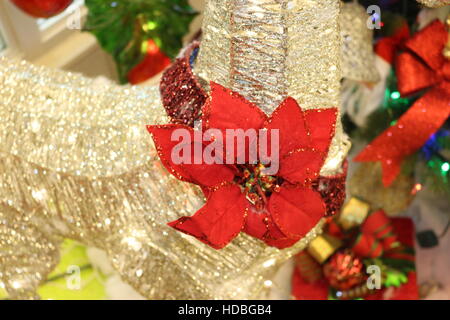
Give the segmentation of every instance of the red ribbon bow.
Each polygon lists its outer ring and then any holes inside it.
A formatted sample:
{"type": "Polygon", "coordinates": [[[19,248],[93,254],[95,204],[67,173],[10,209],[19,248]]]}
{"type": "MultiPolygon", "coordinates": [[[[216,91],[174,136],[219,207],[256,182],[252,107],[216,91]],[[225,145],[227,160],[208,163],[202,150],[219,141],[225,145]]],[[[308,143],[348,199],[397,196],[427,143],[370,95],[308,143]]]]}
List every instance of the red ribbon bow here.
{"type": "MultiPolygon", "coordinates": [[[[364,258],[377,258],[383,255],[388,251],[394,248],[397,242],[397,238],[394,232],[390,219],[383,210],[378,210],[370,214],[361,225],[358,230],[359,233],[351,245],[352,251],[357,255],[364,258]]],[[[331,220],[328,226],[328,234],[345,241],[349,236],[353,237],[352,233],[348,234],[344,232],[334,219],[329,219],[331,220]]]]}
{"type": "Polygon", "coordinates": [[[395,60],[396,52],[401,48],[403,44],[410,36],[410,31],[406,22],[399,28],[398,28],[392,36],[383,38],[378,41],[375,47],[375,51],[377,55],[381,57],[390,64],[393,64],[395,60]]]}
{"type": "Polygon", "coordinates": [[[424,89],[429,89],[420,99],[416,101],[394,126],[387,129],[370,144],[356,157],[354,161],[366,162],[381,161],[383,170],[383,185],[390,186],[400,172],[401,166],[404,158],[414,153],[423,146],[426,142],[444,123],[450,115],[450,61],[443,56],[443,50],[448,40],[448,34],[444,24],[437,20],[416,34],[405,43],[406,51],[400,54],[397,59],[396,68],[399,90],[402,95],[409,95],[424,89]]]}

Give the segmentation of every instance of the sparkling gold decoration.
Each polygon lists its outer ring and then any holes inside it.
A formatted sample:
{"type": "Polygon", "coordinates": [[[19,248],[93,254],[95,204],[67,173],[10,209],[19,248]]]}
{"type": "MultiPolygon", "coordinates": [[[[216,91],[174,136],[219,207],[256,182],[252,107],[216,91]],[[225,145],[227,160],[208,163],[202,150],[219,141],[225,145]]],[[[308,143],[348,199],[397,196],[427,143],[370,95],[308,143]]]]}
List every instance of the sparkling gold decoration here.
{"type": "MultiPolygon", "coordinates": [[[[211,0],[206,3],[202,43],[195,71],[197,75],[207,81],[213,81],[240,93],[249,100],[257,104],[265,112],[270,114],[287,95],[295,98],[303,108],[327,108],[340,106],[341,52],[341,40],[339,32],[340,0],[300,0],[296,1],[284,0],[211,0]]],[[[333,175],[340,170],[350,147],[347,137],[343,133],[342,127],[339,120],[327,160],[320,173],[325,176],[333,175]]]]}
{"type": "Polygon", "coordinates": [[[367,28],[367,22],[370,17],[367,13],[364,7],[357,2],[343,3],[340,18],[341,35],[343,40],[342,59],[342,76],[347,79],[362,82],[374,83],[380,80],[380,76],[375,64],[375,55],[373,49],[373,29],[367,28]]]}
{"type": "Polygon", "coordinates": [[[312,240],[307,249],[308,253],[318,262],[322,264],[342,246],[342,242],[338,239],[326,234],[322,234],[317,237],[313,240],[312,240]]]}
{"type": "MultiPolygon", "coordinates": [[[[171,229],[166,223],[191,214],[203,204],[203,194],[195,186],[175,180],[161,165],[144,125],[167,122],[157,87],[123,87],[99,83],[81,76],[47,69],[2,58],[0,62],[0,246],[0,282],[8,291],[11,298],[36,298],[35,289],[58,262],[58,248],[62,238],[70,238],[106,251],[123,279],[144,296],[151,299],[254,299],[264,297],[270,281],[281,264],[301,250],[321,231],[323,220],[293,247],[284,250],[268,247],[258,240],[242,234],[223,250],[214,250],[194,238],[171,229]]],[[[339,106],[340,70],[339,0],[262,1],[210,0],[207,6],[202,47],[196,70],[206,80],[213,80],[242,93],[268,112],[285,96],[291,95],[305,108],[326,108],[339,106]]],[[[338,172],[349,148],[339,123],[327,161],[322,171],[323,176],[338,172]]]]}
{"type": "Polygon", "coordinates": [[[370,205],[372,210],[376,210],[382,208],[388,215],[392,216],[397,214],[406,209],[410,204],[414,197],[413,192],[414,182],[411,177],[401,174],[398,177],[391,186],[387,188],[383,186],[381,176],[382,175],[381,166],[379,163],[362,163],[356,170],[347,185],[348,193],[357,198],[362,199],[370,205]]]}
{"type": "Polygon", "coordinates": [[[368,215],[370,210],[370,206],[369,204],[354,197],[352,197],[344,206],[339,216],[339,220],[338,221],[344,230],[347,230],[353,227],[361,225],[368,215]]]}
{"type": "Polygon", "coordinates": [[[428,7],[436,8],[438,7],[442,7],[446,5],[450,5],[450,0],[416,0],[420,3],[428,7]]]}
{"type": "Polygon", "coordinates": [[[2,142],[0,156],[0,280],[12,298],[36,298],[35,289],[58,262],[58,248],[62,238],[70,238],[105,250],[122,277],[144,296],[154,299],[260,298],[267,289],[263,282],[271,278],[281,263],[306,246],[321,228],[321,223],[293,247],[283,251],[270,247],[251,237],[242,235],[223,250],[215,250],[192,238],[170,228],[165,223],[193,213],[203,202],[201,192],[192,185],[180,182],[167,173],[161,164],[145,128],[145,124],[167,122],[156,87],[120,87],[108,84],[104,85],[80,76],[33,66],[27,63],[8,60],[3,58],[0,63],[0,138],[2,142]]]}

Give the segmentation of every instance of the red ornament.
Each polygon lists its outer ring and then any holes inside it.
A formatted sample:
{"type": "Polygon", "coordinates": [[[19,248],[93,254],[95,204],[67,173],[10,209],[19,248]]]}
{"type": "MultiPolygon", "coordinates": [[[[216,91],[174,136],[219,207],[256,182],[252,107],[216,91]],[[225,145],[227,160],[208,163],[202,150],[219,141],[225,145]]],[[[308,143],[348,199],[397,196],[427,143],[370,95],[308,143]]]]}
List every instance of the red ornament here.
{"type": "Polygon", "coordinates": [[[333,255],[328,262],[324,265],[323,272],[329,283],[332,288],[342,291],[349,290],[363,283],[366,279],[364,272],[364,265],[361,259],[355,256],[355,254],[349,250],[344,250],[333,255]]]}
{"type": "Polygon", "coordinates": [[[143,82],[151,78],[159,73],[164,70],[167,66],[171,64],[170,58],[165,55],[151,38],[147,43],[147,52],[145,58],[128,73],[128,81],[132,84],[138,84],[143,82]]]}
{"type": "MultiPolygon", "coordinates": [[[[194,129],[185,125],[173,124],[158,126],[147,126],[157,147],[162,162],[169,171],[179,179],[199,185],[207,197],[207,203],[191,217],[184,217],[168,224],[176,229],[192,236],[217,249],[223,248],[242,231],[264,241],[268,244],[280,248],[291,246],[312,229],[325,214],[326,208],[321,196],[313,187],[313,182],[317,180],[333,136],[337,113],[336,108],[317,110],[302,110],[293,98],[288,98],[268,117],[256,106],[238,94],[211,82],[211,97],[204,106],[202,120],[204,133],[208,129],[219,129],[225,138],[227,129],[257,130],[266,129],[270,138],[272,130],[279,130],[279,171],[268,179],[272,182],[262,186],[261,167],[249,164],[241,165],[207,164],[191,155],[191,164],[177,164],[172,161],[171,152],[179,142],[170,139],[175,129],[183,129],[190,133],[193,149],[198,148],[204,150],[210,143],[199,141],[194,129]]],[[[239,157],[236,153],[227,155],[233,159],[239,157]]],[[[249,155],[249,143],[244,154],[249,155]]]]}
{"type": "Polygon", "coordinates": [[[53,16],[57,15],[63,12],[74,0],[11,0],[15,5],[28,14],[34,17],[39,18],[49,18],[53,16]]]}

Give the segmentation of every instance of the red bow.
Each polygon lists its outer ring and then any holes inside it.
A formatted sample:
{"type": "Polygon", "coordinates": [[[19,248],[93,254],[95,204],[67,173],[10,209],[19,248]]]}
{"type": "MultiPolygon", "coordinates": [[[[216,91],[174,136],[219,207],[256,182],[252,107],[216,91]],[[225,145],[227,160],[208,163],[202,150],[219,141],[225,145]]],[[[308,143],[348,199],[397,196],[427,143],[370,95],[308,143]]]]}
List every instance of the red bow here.
{"type": "Polygon", "coordinates": [[[396,235],[394,234],[390,219],[383,210],[379,210],[372,213],[368,216],[358,229],[358,233],[355,238],[354,232],[345,233],[334,219],[330,219],[327,231],[329,235],[342,240],[347,244],[351,240],[350,244],[353,252],[360,257],[365,258],[376,258],[382,256],[388,251],[395,248],[398,243],[396,235]]]}
{"type": "Polygon", "coordinates": [[[379,210],[370,214],[361,226],[361,233],[357,238],[353,246],[352,250],[358,255],[365,258],[376,258],[382,256],[385,252],[394,248],[398,244],[396,235],[394,234],[391,222],[383,210],[379,210]]]}
{"type": "Polygon", "coordinates": [[[375,51],[377,55],[381,57],[390,64],[393,64],[395,59],[396,54],[399,49],[403,44],[410,36],[410,32],[407,23],[404,23],[392,36],[383,38],[378,41],[375,47],[375,51]]]}
{"type": "MultiPolygon", "coordinates": [[[[268,117],[256,106],[241,96],[215,83],[211,83],[211,99],[204,105],[202,121],[204,133],[209,129],[218,129],[226,138],[226,129],[243,129],[267,130],[269,138],[272,130],[279,130],[279,172],[271,176],[261,175],[257,164],[234,165],[197,163],[194,158],[190,164],[176,164],[171,158],[172,149],[180,142],[170,139],[175,129],[183,129],[188,131],[194,144],[203,151],[213,142],[198,141],[194,129],[185,125],[173,124],[158,126],[147,126],[152,135],[162,162],[171,173],[181,180],[200,185],[207,199],[206,204],[191,217],[183,217],[168,224],[174,228],[193,236],[214,248],[219,249],[225,246],[242,231],[264,241],[270,245],[282,248],[293,245],[315,226],[324,215],[326,208],[321,196],[313,187],[313,182],[317,180],[333,136],[338,109],[311,110],[303,111],[293,98],[288,98],[268,117]]],[[[233,154],[236,160],[237,154],[233,154]]]]}
{"type": "Polygon", "coordinates": [[[400,172],[402,162],[404,158],[414,153],[423,146],[426,142],[444,123],[450,115],[450,61],[445,58],[442,53],[448,39],[448,34],[443,23],[436,20],[405,43],[407,50],[398,56],[396,67],[399,90],[402,95],[409,95],[423,89],[429,89],[398,121],[395,125],[387,129],[362,151],[354,160],[364,162],[381,161],[383,169],[383,182],[385,186],[390,186],[400,172]]]}

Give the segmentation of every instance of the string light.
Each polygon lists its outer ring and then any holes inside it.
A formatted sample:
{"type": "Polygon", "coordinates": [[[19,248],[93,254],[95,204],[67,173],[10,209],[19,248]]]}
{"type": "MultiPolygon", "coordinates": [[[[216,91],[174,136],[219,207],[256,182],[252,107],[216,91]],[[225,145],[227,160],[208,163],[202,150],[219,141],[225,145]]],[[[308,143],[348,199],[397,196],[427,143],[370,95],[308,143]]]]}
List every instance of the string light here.
{"type": "Polygon", "coordinates": [[[395,100],[400,98],[401,96],[399,92],[397,91],[395,91],[391,93],[391,98],[395,100]]]}

